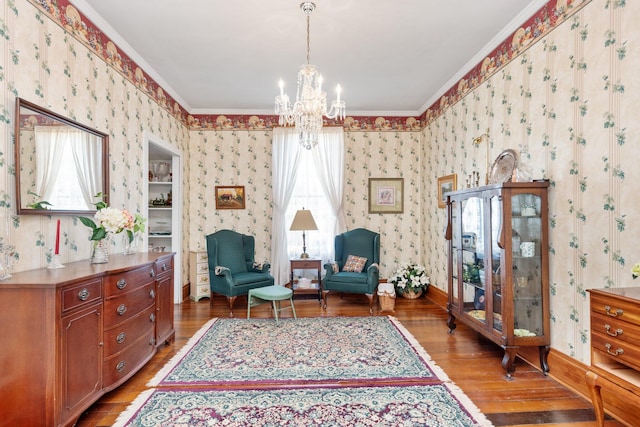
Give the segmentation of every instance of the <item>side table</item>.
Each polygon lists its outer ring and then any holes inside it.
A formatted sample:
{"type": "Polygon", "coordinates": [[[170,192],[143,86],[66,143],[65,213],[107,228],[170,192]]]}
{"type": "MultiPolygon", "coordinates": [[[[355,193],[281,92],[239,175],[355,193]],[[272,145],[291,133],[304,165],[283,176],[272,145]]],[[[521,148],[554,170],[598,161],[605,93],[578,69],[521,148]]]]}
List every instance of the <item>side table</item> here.
{"type": "Polygon", "coordinates": [[[294,295],[307,294],[317,293],[318,300],[321,305],[322,301],[322,284],[321,280],[322,260],[318,259],[290,259],[290,265],[291,273],[290,288],[294,291],[294,295]],[[294,270],[313,270],[313,269],[317,270],[317,279],[318,277],[317,287],[306,289],[294,288],[294,270]]]}

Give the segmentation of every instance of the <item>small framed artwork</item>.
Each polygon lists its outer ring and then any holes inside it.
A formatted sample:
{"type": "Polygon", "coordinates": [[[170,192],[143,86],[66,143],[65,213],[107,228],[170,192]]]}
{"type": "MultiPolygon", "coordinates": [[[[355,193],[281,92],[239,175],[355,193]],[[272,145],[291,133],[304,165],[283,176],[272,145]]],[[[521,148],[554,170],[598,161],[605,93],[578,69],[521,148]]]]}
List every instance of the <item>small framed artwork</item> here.
{"type": "Polygon", "coordinates": [[[245,190],[244,186],[215,186],[215,199],[216,209],[245,209],[245,190]]]}
{"type": "Polygon", "coordinates": [[[403,213],[403,178],[369,178],[369,213],[390,213],[394,214],[403,213]]]}
{"type": "Polygon", "coordinates": [[[438,178],[438,208],[446,208],[446,201],[443,195],[447,192],[454,191],[457,189],[457,176],[458,175],[454,174],[443,176],[438,178]]]}

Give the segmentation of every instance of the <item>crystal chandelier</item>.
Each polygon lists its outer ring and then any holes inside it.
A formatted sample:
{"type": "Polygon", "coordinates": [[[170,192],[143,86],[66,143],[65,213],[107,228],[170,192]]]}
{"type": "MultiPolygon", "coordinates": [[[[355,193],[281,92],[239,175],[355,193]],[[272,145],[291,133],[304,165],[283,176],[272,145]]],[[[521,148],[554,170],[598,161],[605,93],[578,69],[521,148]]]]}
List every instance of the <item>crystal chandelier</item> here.
{"type": "Polygon", "coordinates": [[[338,84],[336,88],[337,98],[331,104],[331,109],[327,112],[327,105],[326,92],[322,91],[322,84],[323,80],[316,67],[310,64],[310,15],[315,9],[315,4],[311,2],[302,2],[300,7],[307,17],[307,63],[299,67],[297,81],[297,91],[295,103],[291,104],[288,95],[284,93],[284,82],[279,80],[280,95],[275,97],[275,113],[279,115],[279,125],[294,125],[299,135],[299,142],[305,149],[310,149],[316,146],[318,142],[318,134],[322,128],[324,115],[330,119],[336,118],[343,120],[345,116],[345,102],[340,99],[341,89],[338,84]]]}

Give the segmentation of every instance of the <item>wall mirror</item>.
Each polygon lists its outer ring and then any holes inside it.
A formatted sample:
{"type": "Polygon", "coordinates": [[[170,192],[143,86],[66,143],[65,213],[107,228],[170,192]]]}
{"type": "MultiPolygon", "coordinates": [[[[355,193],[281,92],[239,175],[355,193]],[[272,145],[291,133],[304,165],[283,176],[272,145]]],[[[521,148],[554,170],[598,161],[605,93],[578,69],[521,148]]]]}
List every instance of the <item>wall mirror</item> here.
{"type": "Polygon", "coordinates": [[[15,118],[16,202],[18,214],[52,215],[76,215],[95,213],[96,194],[102,193],[108,202],[109,181],[108,176],[108,135],[78,123],[23,99],[17,97],[15,118]]]}

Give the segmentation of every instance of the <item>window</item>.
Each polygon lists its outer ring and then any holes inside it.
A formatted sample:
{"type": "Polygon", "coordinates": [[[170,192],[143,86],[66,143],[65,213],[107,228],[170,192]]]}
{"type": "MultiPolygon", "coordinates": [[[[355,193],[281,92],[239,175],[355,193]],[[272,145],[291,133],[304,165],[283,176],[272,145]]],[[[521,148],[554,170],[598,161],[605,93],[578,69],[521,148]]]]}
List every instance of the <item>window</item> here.
{"type": "Polygon", "coordinates": [[[302,231],[288,231],[297,210],[304,208],[310,211],[319,230],[305,231],[307,252],[311,258],[323,260],[323,265],[325,261],[333,260],[334,252],[333,244],[334,240],[334,228],[336,219],[321,186],[311,150],[302,150],[296,182],[285,216],[285,224],[287,228],[287,243],[289,259],[298,258],[302,252],[302,231]]]}

